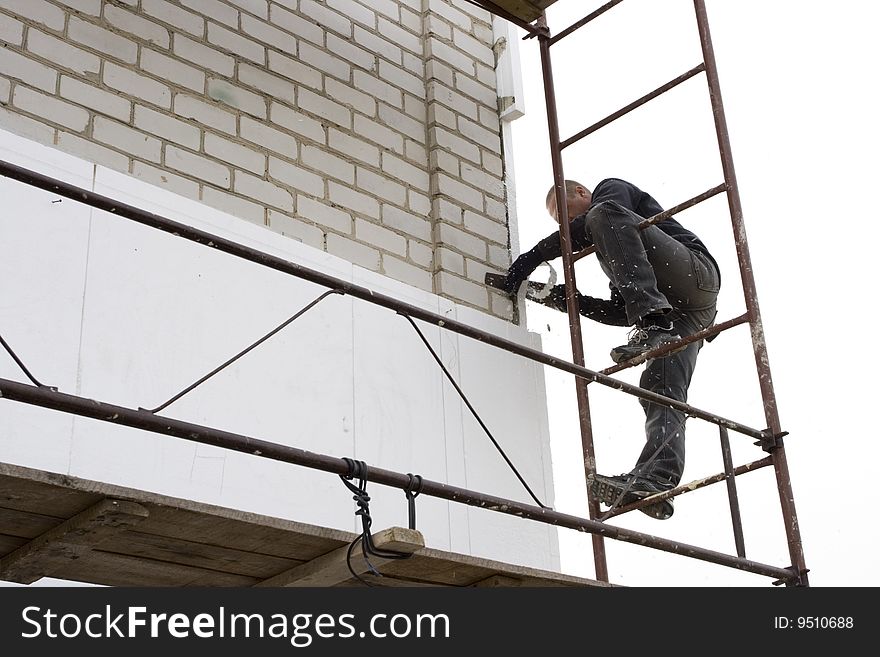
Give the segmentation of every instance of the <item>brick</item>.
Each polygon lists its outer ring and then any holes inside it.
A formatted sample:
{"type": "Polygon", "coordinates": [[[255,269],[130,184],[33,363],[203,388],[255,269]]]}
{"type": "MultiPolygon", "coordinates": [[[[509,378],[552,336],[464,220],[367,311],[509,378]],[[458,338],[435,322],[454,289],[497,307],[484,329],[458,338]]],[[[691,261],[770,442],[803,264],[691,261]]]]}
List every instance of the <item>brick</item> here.
{"type": "Polygon", "coordinates": [[[401,235],[381,226],[356,216],[355,221],[355,237],[360,241],[365,242],[382,250],[391,252],[402,256],[406,256],[406,239],[401,235]]]}
{"type": "Polygon", "coordinates": [[[408,245],[408,255],[409,259],[417,264],[429,269],[433,269],[434,259],[434,252],[430,246],[414,240],[409,240],[408,245]]]}
{"type": "Polygon", "coordinates": [[[354,41],[362,46],[369,51],[400,66],[403,62],[401,49],[395,42],[355,25],[353,32],[354,41]]]}
{"type": "Polygon", "coordinates": [[[209,78],[207,84],[208,94],[210,98],[258,118],[265,119],[267,115],[266,101],[262,96],[220,79],[209,78]]]}
{"type": "Polygon", "coordinates": [[[239,12],[238,10],[219,0],[180,0],[181,4],[219,22],[237,29],[239,22],[239,12]]]}
{"type": "Polygon", "coordinates": [[[425,122],[413,119],[386,105],[379,105],[379,116],[380,120],[390,127],[421,143],[425,144],[426,136],[425,122]]]}
{"type": "Polygon", "coordinates": [[[395,107],[399,108],[403,108],[403,95],[401,90],[386,82],[380,79],[373,74],[355,70],[354,73],[354,87],[379,99],[395,107]]]}
{"type": "Polygon", "coordinates": [[[300,13],[311,18],[315,22],[347,38],[352,36],[352,22],[345,15],[331,9],[321,3],[311,0],[300,0],[300,13]]]}
{"type": "Polygon", "coordinates": [[[511,262],[510,251],[506,246],[497,246],[490,244],[488,245],[489,263],[500,269],[507,269],[507,268],[511,262]]]}
{"type": "Polygon", "coordinates": [[[346,105],[358,111],[367,116],[372,117],[376,115],[376,108],[377,104],[374,98],[332,78],[328,78],[325,87],[325,92],[328,97],[338,102],[346,105]]]}
{"type": "Polygon", "coordinates": [[[328,181],[329,197],[331,201],[349,209],[363,214],[373,218],[378,219],[379,215],[379,204],[377,200],[372,197],[349,188],[332,181],[328,181]]]}
{"type": "Polygon", "coordinates": [[[431,241],[432,229],[430,220],[423,216],[418,216],[389,204],[383,204],[382,209],[382,223],[386,226],[402,232],[408,235],[413,236],[425,241],[431,241]]]}
{"type": "Polygon", "coordinates": [[[223,188],[229,188],[231,177],[230,171],[228,167],[211,160],[199,154],[184,150],[167,143],[165,147],[165,155],[164,162],[167,167],[185,173],[223,188]]]}
{"type": "Polygon", "coordinates": [[[63,31],[65,22],[65,12],[56,6],[44,0],[0,0],[0,8],[6,9],[21,17],[38,23],[44,25],[48,28],[57,31],[63,31]]]}
{"type": "Polygon", "coordinates": [[[174,98],[174,113],[180,117],[194,120],[206,127],[232,134],[236,133],[236,116],[222,108],[204,101],[199,98],[180,93],[177,93],[174,98]]]}
{"type": "Polygon", "coordinates": [[[263,122],[254,121],[248,117],[241,117],[239,133],[243,139],[262,146],[268,150],[280,153],[292,159],[297,156],[297,140],[292,136],[268,126],[263,122]]]}
{"type": "Polygon", "coordinates": [[[457,115],[447,107],[439,103],[431,102],[428,109],[427,123],[440,125],[453,131],[457,130],[457,115]]]}
{"type": "Polygon", "coordinates": [[[440,149],[435,149],[431,151],[429,158],[429,165],[431,173],[441,171],[447,173],[454,177],[460,177],[460,160],[452,154],[440,149]]]}
{"type": "Polygon", "coordinates": [[[487,308],[489,304],[489,294],[486,287],[451,274],[445,270],[441,270],[434,276],[437,292],[445,296],[451,297],[481,308],[487,308]]]}
{"type": "Polygon", "coordinates": [[[408,139],[405,143],[405,156],[410,160],[416,162],[423,167],[428,160],[428,153],[424,145],[408,139]]]}
{"type": "Polygon", "coordinates": [[[205,35],[205,18],[163,0],[142,0],[141,7],[141,13],[173,26],[202,39],[205,35]]]}
{"type": "Polygon", "coordinates": [[[461,178],[467,182],[468,184],[481,190],[486,194],[490,195],[497,199],[504,200],[505,192],[503,181],[499,178],[489,174],[479,167],[464,162],[461,166],[461,178]]]}
{"type": "Polygon", "coordinates": [[[366,191],[380,199],[402,206],[406,205],[406,188],[402,185],[394,181],[389,178],[375,173],[362,167],[357,167],[356,186],[360,189],[366,191]]]}
{"type": "Polygon", "coordinates": [[[131,155],[154,162],[160,162],[162,145],[160,140],[122,124],[103,117],[98,116],[93,119],[93,136],[96,140],[118,148],[122,151],[131,155]]]}
{"type": "MultiPolygon", "coordinates": [[[[421,57],[404,51],[402,58],[404,68],[416,75],[419,79],[424,80],[425,78],[425,64],[421,57]]],[[[424,98],[424,93],[420,95],[424,98]]]]}
{"type": "Polygon", "coordinates": [[[321,27],[305,19],[300,16],[281,7],[276,3],[270,4],[270,23],[278,27],[288,31],[301,39],[305,39],[323,47],[325,32],[321,27]]]}
{"type": "Polygon", "coordinates": [[[17,47],[23,45],[24,27],[23,23],[8,16],[0,14],[0,41],[3,41],[10,45],[17,47]]]}
{"type": "Polygon", "coordinates": [[[360,139],[330,127],[328,141],[330,148],[336,151],[344,153],[367,164],[379,167],[380,163],[380,150],[379,148],[360,139]]]}
{"type": "MultiPolygon", "coordinates": [[[[103,2],[103,0],[55,0],[56,2],[69,7],[79,12],[94,16],[100,16],[103,2]]],[[[136,4],[136,0],[122,0],[130,4],[136,4]]]]}
{"type": "Polygon", "coordinates": [[[398,66],[380,59],[379,64],[379,77],[383,80],[402,88],[417,97],[422,98],[426,98],[426,88],[423,78],[417,76],[412,74],[398,66]]]}
{"type": "Polygon", "coordinates": [[[90,162],[108,167],[118,171],[128,172],[129,164],[129,156],[100,145],[91,140],[60,130],[57,137],[57,145],[60,149],[85,159],[90,162]]]}
{"type": "Polygon", "coordinates": [[[487,42],[482,42],[470,35],[465,33],[459,29],[453,29],[453,36],[452,41],[456,47],[468,54],[476,60],[487,65],[494,65],[494,54],[491,41],[487,42]]]}
{"type": "Polygon", "coordinates": [[[380,266],[380,255],[379,251],[366,245],[341,236],[334,233],[328,233],[326,237],[326,246],[327,252],[343,258],[348,261],[374,271],[378,271],[380,266]]]}
{"type": "Polygon", "coordinates": [[[297,195],[296,214],[301,217],[317,224],[331,228],[339,233],[351,234],[353,225],[351,215],[347,212],[302,195],[297,195]]]}
{"type": "Polygon", "coordinates": [[[459,225],[463,225],[463,216],[464,210],[458,205],[447,199],[437,196],[432,201],[432,214],[435,219],[450,224],[459,225]]]}
{"type": "Polygon", "coordinates": [[[465,254],[469,255],[482,259],[486,259],[487,248],[485,242],[477,236],[465,232],[447,224],[439,224],[437,227],[437,239],[438,243],[456,250],[465,254]]]}
{"type": "Polygon", "coordinates": [[[294,189],[316,197],[324,197],[324,179],[321,177],[298,166],[270,155],[269,160],[269,174],[271,178],[294,189]]]}
{"type": "Polygon", "coordinates": [[[431,205],[430,199],[427,195],[421,194],[410,188],[407,193],[408,199],[408,208],[413,212],[426,216],[430,213],[431,205]]]}
{"type": "Polygon", "coordinates": [[[387,152],[382,155],[382,171],[395,179],[400,180],[426,192],[429,191],[429,175],[424,169],[416,167],[387,152]]]}
{"type": "Polygon", "coordinates": [[[436,80],[450,87],[454,87],[454,72],[451,68],[436,60],[429,59],[426,63],[425,70],[425,77],[426,81],[436,80]]]}
{"type": "Polygon", "coordinates": [[[429,146],[437,146],[447,149],[459,156],[476,163],[480,161],[480,148],[474,144],[463,139],[457,135],[442,128],[438,127],[429,131],[429,146]]]}
{"type": "Polygon", "coordinates": [[[279,187],[271,182],[237,170],[234,177],[234,192],[247,196],[272,206],[289,212],[293,212],[293,197],[290,192],[279,187]]]}
{"type": "Polygon", "coordinates": [[[204,138],[204,147],[205,153],[223,161],[255,173],[261,176],[267,172],[267,156],[263,153],[223,138],[206,131],[204,138]]]}
{"type": "Polygon", "coordinates": [[[265,65],[266,61],[266,50],[265,46],[251,39],[244,37],[239,33],[233,31],[213,23],[208,23],[208,41],[227,50],[237,56],[243,57],[261,65],[265,65]]]}
{"type": "Polygon", "coordinates": [[[485,212],[487,216],[499,222],[506,223],[508,215],[507,212],[507,208],[504,202],[495,200],[488,197],[485,200],[485,212]]]}
{"type": "Polygon", "coordinates": [[[12,101],[13,105],[26,112],[40,116],[52,123],[58,123],[78,132],[84,131],[88,124],[89,114],[86,110],[66,102],[31,89],[19,84],[14,90],[12,101]]]}
{"type": "Polygon", "coordinates": [[[195,41],[183,35],[175,33],[173,37],[173,53],[184,60],[188,61],[229,77],[234,74],[235,66],[235,60],[230,56],[215,49],[195,41]]]}
{"type": "Polygon", "coordinates": [[[238,78],[241,83],[252,87],[263,93],[290,104],[294,102],[294,93],[295,85],[290,80],[267,73],[264,67],[259,68],[245,63],[240,63],[238,69],[238,78]]]}
{"type": "Polygon", "coordinates": [[[464,183],[457,179],[454,179],[440,172],[434,179],[436,186],[434,192],[456,200],[460,204],[474,208],[478,210],[482,210],[484,205],[482,192],[464,183]]]}
{"type": "Polygon", "coordinates": [[[460,51],[433,37],[426,38],[426,56],[430,58],[436,58],[456,69],[464,72],[470,75],[475,75],[475,65],[472,59],[460,51]]]}
{"type": "Polygon", "coordinates": [[[57,71],[9,49],[0,47],[0,73],[25,82],[30,85],[51,93],[55,92],[58,76],[57,71]]]}
{"type": "Polygon", "coordinates": [[[49,35],[34,28],[28,30],[27,47],[29,51],[65,68],[81,75],[94,77],[100,72],[101,58],[95,54],[76,47],[67,42],[49,35]]]}
{"type": "Polygon", "coordinates": [[[165,114],[160,113],[140,105],[135,105],[134,112],[134,123],[135,127],[163,138],[172,143],[188,147],[197,151],[201,145],[201,131],[196,127],[165,114]]]}
{"type": "Polygon", "coordinates": [[[207,186],[202,188],[202,201],[208,205],[222,211],[262,226],[266,225],[266,209],[261,205],[234,195],[207,186]]]}
{"type": "Polygon", "coordinates": [[[300,42],[299,47],[299,58],[302,62],[318,71],[321,71],[328,75],[335,77],[345,82],[349,82],[351,75],[351,66],[343,60],[332,55],[321,48],[317,48],[309,44],[300,42]]]}
{"type": "Polygon", "coordinates": [[[455,79],[455,86],[464,95],[475,100],[483,105],[487,107],[496,108],[498,98],[494,85],[491,87],[486,86],[467,76],[456,72],[455,79]]]}
{"type": "Polygon", "coordinates": [[[416,35],[397,24],[391,22],[384,18],[379,17],[378,22],[378,32],[389,41],[416,54],[421,57],[422,51],[422,41],[420,35],[416,35]]]}
{"type": "Polygon", "coordinates": [[[134,176],[152,184],[188,198],[199,199],[200,195],[200,184],[196,182],[172,173],[163,168],[161,169],[139,161],[135,160],[132,169],[132,173],[134,176]]]}
{"type": "Polygon", "coordinates": [[[317,90],[321,90],[324,77],[321,72],[299,61],[281,54],[273,50],[269,50],[268,55],[269,69],[275,73],[317,90]]]}
{"type": "Polygon", "coordinates": [[[296,52],[296,38],[291,33],[277,28],[265,22],[244,14],[241,17],[241,29],[256,40],[266,45],[274,47],[283,52],[291,53],[296,52]]]}
{"type": "Polygon", "coordinates": [[[355,115],[354,120],[354,133],[372,141],[399,154],[403,154],[404,150],[404,140],[402,136],[394,131],[379,123],[359,115],[355,115]]]}
{"type": "Polygon", "coordinates": [[[433,285],[433,277],[432,273],[399,259],[384,253],[382,259],[382,263],[383,273],[394,279],[424,290],[432,291],[433,285]]]}
{"type": "Polygon", "coordinates": [[[427,88],[427,100],[441,103],[459,114],[466,116],[472,119],[476,120],[478,116],[478,104],[473,100],[437,81],[428,81],[427,88]]]}
{"type": "Polygon", "coordinates": [[[104,67],[103,80],[106,85],[124,93],[141,99],[167,109],[171,108],[171,91],[169,87],[152,79],[106,61],[104,67]]]}
{"type": "Polygon", "coordinates": [[[146,41],[166,49],[170,47],[170,35],[167,28],[134,13],[108,3],[104,10],[104,20],[119,30],[132,34],[146,41]]]}
{"type": "Polygon", "coordinates": [[[493,152],[500,152],[501,148],[500,137],[497,133],[492,132],[473,122],[463,117],[459,117],[458,123],[461,134],[466,137],[484,146],[493,152]]]}
{"type": "Polygon", "coordinates": [[[261,18],[266,19],[268,18],[268,0],[227,0],[227,2],[236,6],[261,18]]]}
{"type": "Polygon", "coordinates": [[[130,39],[123,37],[103,28],[75,17],[71,15],[68,26],[68,40],[87,46],[129,64],[133,64],[137,61],[138,47],[136,43],[130,39]]]}
{"type": "Polygon", "coordinates": [[[498,155],[497,155],[486,150],[481,151],[482,159],[482,166],[484,170],[502,179],[504,172],[504,164],[502,158],[498,155]]]}
{"type": "Polygon", "coordinates": [[[467,210],[464,214],[464,227],[470,232],[474,233],[499,244],[506,245],[508,240],[508,230],[506,225],[492,220],[480,214],[467,210]]]}
{"type": "Polygon", "coordinates": [[[375,70],[376,54],[352,44],[350,40],[343,39],[331,33],[326,36],[326,48],[340,57],[366,70],[375,70]]]}
{"type": "Polygon", "coordinates": [[[422,18],[421,7],[415,10],[410,10],[405,8],[401,8],[401,25],[416,34],[421,34],[422,26],[422,18]]]}
{"type": "Polygon", "coordinates": [[[144,70],[168,81],[200,93],[205,93],[206,77],[205,72],[179,60],[157,52],[148,48],[142,48],[141,53],[140,65],[144,70]]]}
{"type": "Polygon", "coordinates": [[[0,77],[0,105],[5,105],[9,103],[9,100],[11,88],[11,81],[4,77],[0,77]]]}
{"type": "Polygon", "coordinates": [[[432,14],[426,14],[425,19],[425,34],[431,36],[435,36],[447,41],[450,41],[452,37],[452,28],[448,23],[437,16],[432,14]]]}
{"type": "Polygon", "coordinates": [[[343,13],[352,19],[372,29],[376,27],[376,16],[374,12],[368,8],[358,3],[351,0],[327,0],[327,5],[343,13]]]}
{"type": "Polygon", "coordinates": [[[302,163],[325,174],[330,177],[352,184],[354,183],[355,172],[355,168],[353,164],[326,151],[323,147],[317,148],[307,145],[303,145],[300,155],[300,159],[302,163]]]}
{"type": "MultiPolygon", "coordinates": [[[[452,24],[458,26],[466,31],[470,31],[472,27],[472,18],[465,13],[453,7],[443,0],[427,0],[424,6],[425,12],[433,12],[441,16],[452,24]]],[[[469,10],[472,7],[468,6],[469,10]]]]}
{"type": "Polygon", "coordinates": [[[291,238],[312,247],[322,250],[324,249],[324,233],[323,229],[298,218],[289,216],[284,213],[272,209],[268,209],[268,226],[270,230],[291,238]]]}
{"type": "Polygon", "coordinates": [[[43,122],[34,120],[19,113],[10,111],[0,106],[0,125],[4,129],[43,144],[54,144],[55,128],[48,126],[43,122]]]}
{"type": "Polygon", "coordinates": [[[288,107],[280,104],[276,102],[272,102],[270,106],[270,121],[295,133],[322,144],[326,142],[326,136],[324,127],[320,122],[288,107]]]}
{"type": "Polygon", "coordinates": [[[404,98],[404,112],[417,120],[422,124],[427,123],[428,105],[424,97],[417,98],[405,93],[404,98]]]}

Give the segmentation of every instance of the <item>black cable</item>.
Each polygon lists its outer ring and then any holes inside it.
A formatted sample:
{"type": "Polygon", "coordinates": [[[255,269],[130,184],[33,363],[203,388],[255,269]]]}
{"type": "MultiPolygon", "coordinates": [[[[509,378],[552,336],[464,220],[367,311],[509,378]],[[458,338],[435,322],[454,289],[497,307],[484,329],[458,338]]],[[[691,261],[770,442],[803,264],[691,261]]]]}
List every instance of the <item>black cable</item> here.
{"type": "Polygon", "coordinates": [[[34,377],[0,334],[0,342],[5,349],[10,355],[19,367],[35,386],[39,388],[45,388],[56,392],[58,387],[48,386],[41,383],[34,377]]]}
{"type": "Polygon", "coordinates": [[[488,428],[451,375],[412,318],[399,311],[397,312],[409,321],[441,369],[482,428],[498,451],[532,498],[539,507],[546,509],[552,509],[540,501],[503,450],[488,428]]]}
{"type": "MultiPolygon", "coordinates": [[[[404,559],[411,558],[411,554],[376,548],[373,543],[371,531],[372,520],[369,511],[369,504],[370,498],[366,491],[366,486],[368,479],[368,467],[365,462],[343,457],[350,469],[346,475],[339,475],[345,486],[355,494],[353,498],[359,508],[354,514],[361,517],[362,533],[349,545],[346,562],[349,570],[355,578],[368,586],[374,585],[363,578],[351,566],[351,555],[356,544],[360,541],[364,559],[371,574],[377,577],[383,577],[370,561],[369,555],[375,556],[387,559],[404,559]],[[349,482],[355,478],[360,480],[357,486],[349,482]]],[[[421,485],[421,477],[410,475],[412,484],[414,477],[419,477],[419,489],[421,485]]],[[[414,520],[414,512],[411,507],[411,519],[414,520]]]]}
{"type": "Polygon", "coordinates": [[[153,409],[146,409],[142,407],[138,410],[154,413],[159,412],[221,371],[280,331],[331,294],[346,294],[343,290],[337,289],[333,289],[321,295],[302,309],[264,336],[191,385],[162,404],[153,409]]]}

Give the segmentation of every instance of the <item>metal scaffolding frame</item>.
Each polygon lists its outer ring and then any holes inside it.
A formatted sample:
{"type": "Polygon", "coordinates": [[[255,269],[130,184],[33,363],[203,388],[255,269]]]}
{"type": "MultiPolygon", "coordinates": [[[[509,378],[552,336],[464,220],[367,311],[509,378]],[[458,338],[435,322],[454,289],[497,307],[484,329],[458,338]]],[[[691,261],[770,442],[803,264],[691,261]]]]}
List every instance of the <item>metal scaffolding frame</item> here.
{"type": "MultiPolygon", "coordinates": [[[[573,360],[578,367],[585,364],[574,267],[575,261],[594,252],[592,247],[573,255],[565,193],[562,151],[566,148],[700,73],[705,72],[724,179],[724,183],[642,222],[642,229],[725,191],[727,197],[747,312],[743,316],[720,323],[683,341],[688,343],[711,336],[743,323],[749,323],[754,355],[767,427],[768,438],[759,443],[769,454],[768,461],[774,468],[794,577],[787,584],[809,586],[808,578],[783,439],[786,433],[781,429],[744,223],[742,209],[706,8],[704,0],[693,0],[703,59],[697,66],[570,137],[561,140],[552,70],[551,47],[623,1],[612,0],[553,36],[550,31],[544,10],[554,2],[513,0],[467,0],[473,4],[514,23],[528,32],[526,39],[537,38],[540,51],[553,173],[559,219],[563,267],[573,360]],[[534,23],[527,21],[541,11],[534,23]]],[[[740,472],[732,466],[727,431],[721,426],[721,445],[725,468],[724,478],[710,477],[648,499],[653,503],[724,479],[727,483],[737,554],[744,555],[742,526],[734,478],[740,472]]],[[[596,472],[587,379],[575,377],[584,463],[585,478],[596,472]]],[[[596,578],[607,582],[608,573],[603,536],[597,533],[592,536],[596,578]]],[[[592,498],[588,488],[588,508],[590,519],[600,516],[598,500],[592,498]]],[[[602,374],[609,374],[633,365],[626,363],[604,370],[602,374]]],[[[680,343],[648,354],[651,358],[675,348],[680,343]]],[[[623,510],[649,505],[643,500],[623,510]]],[[[606,517],[621,512],[613,509],[606,517]]]]}
{"type": "MultiPolygon", "coordinates": [[[[566,141],[560,141],[550,55],[550,47],[623,0],[613,0],[554,37],[550,35],[543,12],[533,25],[496,3],[485,0],[467,0],[523,27],[540,45],[554,174],[560,219],[573,362],[569,362],[334,277],[19,166],[0,161],[0,175],[223,252],[394,311],[409,320],[416,319],[491,345],[575,376],[586,476],[595,471],[587,385],[595,382],[647,401],[669,407],[719,426],[724,471],[661,494],[663,499],[725,481],[728,489],[736,549],[735,556],[610,525],[603,519],[659,501],[658,495],[600,516],[598,502],[588,497],[589,519],[423,479],[419,493],[592,534],[596,579],[608,582],[604,539],[619,540],[774,578],[776,584],[809,586],[783,442],[758,305],[706,12],[703,0],[694,0],[704,62],[690,71],[566,141]],[[724,183],[645,222],[646,226],[722,192],[727,194],[747,309],[746,315],[728,320],[687,339],[693,342],[745,323],[749,323],[767,425],[767,429],[757,429],[612,378],[608,375],[635,363],[630,362],[598,373],[585,367],[569,232],[561,152],[567,146],[696,74],[706,73],[724,173],[724,183]],[[776,567],[746,559],[734,477],[768,466],[774,467],[792,564],[776,567]],[[768,456],[734,468],[727,434],[730,430],[757,440],[768,456]]],[[[0,398],[28,404],[342,475],[350,474],[351,459],[327,456],[157,415],[166,404],[155,409],[132,409],[67,394],[36,381],[13,354],[34,385],[0,378],[0,398]]],[[[369,481],[411,492],[413,475],[369,467],[369,481]]],[[[542,10],[552,2],[541,1],[542,10]]],[[[662,355],[663,349],[648,355],[662,355]]]]}

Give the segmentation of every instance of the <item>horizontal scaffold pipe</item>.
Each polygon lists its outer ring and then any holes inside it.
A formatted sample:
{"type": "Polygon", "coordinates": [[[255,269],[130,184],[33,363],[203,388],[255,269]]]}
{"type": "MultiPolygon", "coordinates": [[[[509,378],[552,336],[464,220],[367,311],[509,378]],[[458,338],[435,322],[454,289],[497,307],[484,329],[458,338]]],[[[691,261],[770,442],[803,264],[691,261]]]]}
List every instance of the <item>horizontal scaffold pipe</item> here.
{"type": "MultiPolygon", "coordinates": [[[[0,378],[0,397],[10,400],[218,447],[341,475],[350,475],[350,463],[343,458],[328,456],[225,431],[115,405],[0,378]]],[[[786,581],[793,579],[794,575],[790,570],[678,542],[535,506],[423,479],[419,493],[454,502],[615,539],[786,581]]],[[[409,475],[369,466],[368,481],[408,491],[412,481],[409,475]]]]}
{"type": "Polygon", "coordinates": [[[4,161],[0,161],[0,175],[46,190],[133,221],[297,277],[333,289],[374,304],[388,308],[402,314],[437,326],[583,378],[624,392],[649,402],[675,409],[686,414],[760,440],[773,437],[768,431],[755,429],[678,401],[588,369],[448,318],[354,284],[302,266],[290,261],[160,216],[104,196],[4,161]]]}

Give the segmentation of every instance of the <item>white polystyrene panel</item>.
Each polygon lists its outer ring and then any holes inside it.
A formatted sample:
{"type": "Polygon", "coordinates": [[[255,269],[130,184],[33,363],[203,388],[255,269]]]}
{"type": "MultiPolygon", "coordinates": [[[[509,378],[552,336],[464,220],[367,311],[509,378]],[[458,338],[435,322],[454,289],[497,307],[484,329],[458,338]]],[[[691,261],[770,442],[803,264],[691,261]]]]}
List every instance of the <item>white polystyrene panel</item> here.
{"type": "MultiPolygon", "coordinates": [[[[68,392],[135,409],[159,406],[259,339],[328,290],[324,287],[67,199],[63,200],[0,178],[9,210],[0,221],[0,329],[39,378],[68,392]]],[[[316,453],[363,460],[377,467],[519,500],[530,501],[409,322],[394,311],[348,295],[331,295],[273,336],[158,414],[316,453]]],[[[0,400],[0,460],[72,475],[329,527],[360,530],[353,497],[336,475],[224,449],[0,400]]],[[[193,201],[10,135],[0,134],[7,159],[167,218],[416,307],[539,348],[539,339],[521,328],[409,286],[193,201]]],[[[431,323],[414,321],[537,494],[552,504],[552,485],[542,371],[537,365],[431,323]]],[[[558,551],[553,528],[425,496],[417,498],[417,524],[430,547],[558,569],[558,551]]],[[[407,504],[403,491],[369,484],[373,529],[407,524],[407,504]]],[[[10,357],[0,355],[0,376],[25,381],[10,357]]]]}

